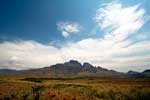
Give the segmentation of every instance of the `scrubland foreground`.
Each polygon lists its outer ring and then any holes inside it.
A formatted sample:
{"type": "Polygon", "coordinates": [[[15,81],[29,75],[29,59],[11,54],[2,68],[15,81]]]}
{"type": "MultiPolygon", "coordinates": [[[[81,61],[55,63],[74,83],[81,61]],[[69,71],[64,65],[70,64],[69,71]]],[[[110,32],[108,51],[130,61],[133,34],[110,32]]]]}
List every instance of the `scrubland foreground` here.
{"type": "Polygon", "coordinates": [[[0,76],[0,100],[150,100],[150,79],[138,78],[139,79],[133,78],[89,78],[85,77],[69,78],[17,78],[4,76],[0,76]]]}

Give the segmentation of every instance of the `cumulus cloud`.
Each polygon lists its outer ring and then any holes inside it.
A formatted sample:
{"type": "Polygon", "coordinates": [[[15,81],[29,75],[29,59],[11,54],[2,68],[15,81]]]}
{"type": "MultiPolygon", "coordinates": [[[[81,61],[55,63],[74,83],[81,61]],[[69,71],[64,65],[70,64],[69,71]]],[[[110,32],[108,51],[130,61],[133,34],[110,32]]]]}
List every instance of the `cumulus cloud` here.
{"type": "Polygon", "coordinates": [[[45,45],[38,43],[34,41],[16,41],[14,42],[4,42],[0,44],[0,51],[1,49],[0,56],[0,64],[1,68],[5,68],[20,69],[24,69],[40,67],[50,65],[48,64],[53,64],[62,60],[59,59],[61,58],[58,52],[59,52],[58,49],[52,46],[45,45]]]}
{"type": "MultiPolygon", "coordinates": [[[[129,7],[124,7],[119,3],[112,3],[106,5],[99,9],[97,11],[95,19],[98,24],[99,24],[100,28],[106,32],[103,38],[99,38],[95,39],[91,38],[84,39],[74,43],[69,43],[59,48],[53,47],[55,46],[41,44],[34,41],[26,41],[8,42],[4,42],[0,43],[0,62],[1,68],[28,69],[26,68],[41,67],[46,66],[60,62],[68,61],[70,59],[76,59],[82,62],[89,62],[95,65],[98,65],[107,68],[114,69],[119,71],[123,71],[132,70],[141,71],[147,68],[150,68],[150,40],[144,40],[136,42],[129,38],[128,37],[132,34],[137,32],[143,25],[146,22],[145,17],[145,10],[138,5],[133,6],[129,7]]],[[[63,23],[59,23],[58,25],[62,31],[62,32],[66,32],[64,36],[67,37],[70,33],[74,32],[78,32],[78,28],[73,28],[79,26],[63,23]]]]}
{"type": "Polygon", "coordinates": [[[74,34],[79,32],[81,28],[81,27],[78,23],[72,22],[61,22],[57,23],[57,25],[58,29],[62,32],[62,36],[66,38],[71,34],[74,34]]]}

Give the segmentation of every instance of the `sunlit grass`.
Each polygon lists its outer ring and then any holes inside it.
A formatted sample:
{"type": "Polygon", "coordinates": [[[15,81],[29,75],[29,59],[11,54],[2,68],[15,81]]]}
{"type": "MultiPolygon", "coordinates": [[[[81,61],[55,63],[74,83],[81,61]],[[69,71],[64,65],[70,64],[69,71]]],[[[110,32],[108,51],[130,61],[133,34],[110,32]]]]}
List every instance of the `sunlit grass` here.
{"type": "MultiPolygon", "coordinates": [[[[131,79],[111,78],[95,78],[91,79],[87,78],[60,78],[44,78],[46,79],[39,78],[39,80],[43,80],[40,83],[36,81],[31,81],[35,79],[31,77],[31,80],[12,79],[7,81],[8,80],[0,80],[0,100],[150,100],[150,79],[131,79]]],[[[38,80],[37,77],[36,80],[38,80]]]]}

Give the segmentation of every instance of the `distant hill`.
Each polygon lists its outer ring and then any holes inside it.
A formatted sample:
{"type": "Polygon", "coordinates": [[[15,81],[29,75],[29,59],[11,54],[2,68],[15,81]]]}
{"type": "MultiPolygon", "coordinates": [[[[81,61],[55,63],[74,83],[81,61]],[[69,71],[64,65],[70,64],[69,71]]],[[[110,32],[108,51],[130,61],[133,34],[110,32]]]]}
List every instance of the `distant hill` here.
{"type": "Polygon", "coordinates": [[[7,69],[0,69],[0,74],[20,74],[33,75],[38,76],[55,77],[83,77],[87,76],[92,77],[128,77],[132,78],[143,77],[150,77],[150,70],[146,70],[141,73],[133,71],[128,71],[130,72],[124,73],[118,72],[114,70],[109,70],[98,66],[98,67],[92,65],[88,63],[87,62],[82,65],[81,63],[75,60],[70,60],[69,62],[61,63],[60,63],[46,67],[42,68],[33,69],[27,70],[23,70],[19,71],[7,69]]]}
{"type": "Polygon", "coordinates": [[[127,74],[126,72],[126,76],[132,78],[140,78],[138,77],[145,78],[150,78],[150,69],[148,70],[146,70],[140,73],[141,72],[129,71],[128,72],[127,74]]]}
{"type": "Polygon", "coordinates": [[[132,71],[128,71],[126,74],[128,77],[133,78],[144,77],[140,72],[132,71]]]}
{"type": "Polygon", "coordinates": [[[146,70],[141,73],[145,76],[143,77],[150,77],[150,69],[146,70]]]}
{"type": "Polygon", "coordinates": [[[18,72],[16,70],[6,69],[0,69],[0,74],[13,74],[18,72]]]}

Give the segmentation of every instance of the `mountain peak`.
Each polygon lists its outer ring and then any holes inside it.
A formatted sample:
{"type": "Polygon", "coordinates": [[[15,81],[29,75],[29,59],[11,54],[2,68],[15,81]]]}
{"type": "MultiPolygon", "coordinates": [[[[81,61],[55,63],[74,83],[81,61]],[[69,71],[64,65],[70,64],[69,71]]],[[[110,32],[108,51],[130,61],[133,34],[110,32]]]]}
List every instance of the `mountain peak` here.
{"type": "Polygon", "coordinates": [[[71,60],[68,62],[73,63],[80,63],[76,60],[71,60]]]}
{"type": "Polygon", "coordinates": [[[70,60],[69,62],[65,62],[64,65],[64,66],[73,67],[80,67],[78,68],[82,67],[81,63],[75,60],[70,60]]]}
{"type": "Polygon", "coordinates": [[[85,66],[94,66],[90,64],[91,63],[86,62],[82,65],[85,66]]]}

